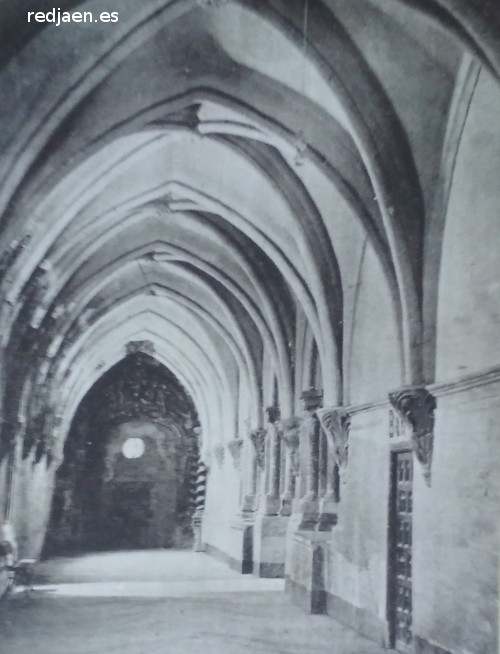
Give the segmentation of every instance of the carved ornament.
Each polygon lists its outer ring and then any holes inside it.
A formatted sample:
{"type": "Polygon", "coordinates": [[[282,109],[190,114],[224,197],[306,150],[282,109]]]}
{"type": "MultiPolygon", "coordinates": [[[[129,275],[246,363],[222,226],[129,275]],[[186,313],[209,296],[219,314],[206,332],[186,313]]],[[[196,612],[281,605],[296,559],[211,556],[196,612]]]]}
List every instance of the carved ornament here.
{"type": "Polygon", "coordinates": [[[203,441],[203,435],[201,426],[197,426],[193,428],[193,432],[196,437],[197,443],[200,450],[202,449],[203,441]]]}
{"type": "Polygon", "coordinates": [[[280,409],[276,406],[272,406],[267,408],[266,407],[265,413],[266,412],[267,419],[269,423],[273,424],[279,421],[280,419],[280,409]]]}
{"type": "Polygon", "coordinates": [[[389,394],[390,402],[401,418],[410,426],[412,445],[416,456],[423,468],[423,472],[426,483],[430,486],[434,435],[434,413],[436,406],[436,398],[423,387],[413,387],[389,394]]]}
{"type": "Polygon", "coordinates": [[[295,417],[291,417],[281,421],[279,426],[282,438],[289,449],[298,449],[300,441],[300,435],[302,422],[301,418],[295,417]]]}
{"type": "Polygon", "coordinates": [[[265,446],[267,434],[265,429],[259,428],[250,433],[250,438],[254,446],[256,454],[256,459],[257,467],[262,470],[264,469],[265,461],[265,446]]]}
{"type": "Polygon", "coordinates": [[[328,443],[336,464],[338,466],[340,476],[346,470],[348,461],[348,447],[350,423],[350,417],[348,413],[341,409],[320,409],[315,412],[322,428],[327,438],[328,443]]]}
{"type": "Polygon", "coordinates": [[[241,464],[241,455],[244,443],[243,439],[235,439],[230,441],[227,446],[233,460],[234,466],[239,471],[241,464]]]}
{"type": "Polygon", "coordinates": [[[155,348],[154,343],[148,340],[144,340],[142,341],[132,341],[126,344],[126,351],[127,355],[139,353],[139,352],[150,356],[154,356],[155,352],[155,348]]]}
{"type": "Polygon", "coordinates": [[[221,468],[224,462],[225,458],[225,449],[223,445],[216,445],[213,451],[217,463],[219,467],[220,468],[221,468]]]}
{"type": "Polygon", "coordinates": [[[291,466],[291,471],[294,476],[298,475],[300,466],[299,452],[300,436],[302,426],[302,422],[301,418],[295,417],[291,417],[281,421],[279,427],[282,439],[289,451],[291,466]]]}

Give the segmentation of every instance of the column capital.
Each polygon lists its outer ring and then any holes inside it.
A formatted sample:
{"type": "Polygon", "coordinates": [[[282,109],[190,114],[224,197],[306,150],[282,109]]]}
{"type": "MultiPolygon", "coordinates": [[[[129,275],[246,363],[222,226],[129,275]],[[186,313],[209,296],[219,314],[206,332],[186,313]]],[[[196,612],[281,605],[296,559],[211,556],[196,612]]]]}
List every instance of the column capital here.
{"type": "Polygon", "coordinates": [[[267,433],[264,428],[259,428],[250,432],[250,439],[254,446],[256,454],[256,460],[258,468],[262,470],[264,468],[265,460],[265,444],[267,433]]]}
{"type": "Polygon", "coordinates": [[[306,411],[314,411],[322,406],[323,400],[323,390],[316,389],[312,387],[311,388],[302,392],[300,398],[302,400],[304,409],[306,411]]]}
{"type": "Polygon", "coordinates": [[[298,417],[290,417],[280,421],[279,428],[282,439],[290,450],[295,451],[299,448],[302,420],[298,417]]]}
{"type": "Polygon", "coordinates": [[[421,463],[426,484],[430,486],[434,435],[434,413],[436,406],[436,398],[424,387],[409,387],[389,394],[390,402],[402,420],[410,426],[412,444],[417,460],[421,463]]]}
{"type": "Polygon", "coordinates": [[[273,424],[279,421],[280,419],[280,411],[279,407],[275,406],[270,406],[265,409],[266,416],[269,423],[273,424]]]}
{"type": "Polygon", "coordinates": [[[348,447],[350,424],[351,421],[349,413],[342,407],[319,409],[315,412],[326,436],[334,457],[335,462],[339,469],[339,474],[342,476],[346,469],[348,461],[348,447]]]}
{"type": "Polygon", "coordinates": [[[239,470],[241,466],[241,454],[243,447],[244,443],[243,439],[234,439],[228,443],[227,447],[230,453],[233,460],[234,467],[239,470]]]}
{"type": "Polygon", "coordinates": [[[216,460],[219,467],[220,468],[223,466],[225,458],[225,449],[223,445],[219,444],[214,447],[213,452],[216,460]]]}

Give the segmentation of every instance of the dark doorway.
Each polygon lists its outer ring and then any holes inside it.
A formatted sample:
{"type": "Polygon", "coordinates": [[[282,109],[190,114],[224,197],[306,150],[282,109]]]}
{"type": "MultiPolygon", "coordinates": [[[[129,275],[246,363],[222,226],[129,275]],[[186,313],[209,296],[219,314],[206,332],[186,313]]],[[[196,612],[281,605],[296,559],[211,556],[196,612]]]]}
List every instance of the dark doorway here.
{"type": "Polygon", "coordinates": [[[76,413],[65,445],[64,460],[57,474],[51,515],[43,555],[48,556],[107,550],[189,546],[192,539],[192,515],[194,511],[195,479],[192,471],[196,470],[198,461],[197,414],[192,400],[175,376],[151,356],[139,351],[127,356],[104,375],[85,396],[76,413]]]}

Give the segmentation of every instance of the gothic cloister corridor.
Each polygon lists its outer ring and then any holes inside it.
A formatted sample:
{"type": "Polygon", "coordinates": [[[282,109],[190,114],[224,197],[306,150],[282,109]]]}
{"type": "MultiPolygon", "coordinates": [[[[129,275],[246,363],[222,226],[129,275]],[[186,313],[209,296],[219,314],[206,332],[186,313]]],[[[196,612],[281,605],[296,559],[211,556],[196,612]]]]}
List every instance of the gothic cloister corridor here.
{"type": "Polygon", "coordinates": [[[380,648],[400,654],[499,654],[500,542],[500,1],[488,0],[59,0],[0,0],[0,601],[6,598],[0,633],[0,654],[51,653],[106,654],[114,648],[132,654],[213,652],[378,652],[380,648]],[[12,587],[32,565],[42,585],[26,605],[12,587]]]}
{"type": "Polygon", "coordinates": [[[311,650],[310,633],[314,633],[315,641],[314,651],[320,654],[381,654],[384,650],[347,628],[323,616],[306,615],[286,599],[283,580],[268,580],[239,575],[204,554],[181,551],[136,551],[93,555],[72,559],[55,559],[39,566],[34,590],[29,600],[16,596],[0,609],[0,628],[2,635],[2,654],[28,654],[36,641],[36,654],[247,654],[308,654],[311,650]]]}

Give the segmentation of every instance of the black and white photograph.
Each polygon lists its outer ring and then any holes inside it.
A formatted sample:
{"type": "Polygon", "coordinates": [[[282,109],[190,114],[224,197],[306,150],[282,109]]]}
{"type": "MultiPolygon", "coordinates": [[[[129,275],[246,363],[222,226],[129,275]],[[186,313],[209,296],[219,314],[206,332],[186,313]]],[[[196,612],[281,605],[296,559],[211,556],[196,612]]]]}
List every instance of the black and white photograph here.
{"type": "Polygon", "coordinates": [[[58,0],[0,0],[0,654],[473,654],[499,654],[500,543],[500,0],[58,0]]]}

